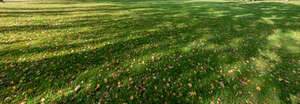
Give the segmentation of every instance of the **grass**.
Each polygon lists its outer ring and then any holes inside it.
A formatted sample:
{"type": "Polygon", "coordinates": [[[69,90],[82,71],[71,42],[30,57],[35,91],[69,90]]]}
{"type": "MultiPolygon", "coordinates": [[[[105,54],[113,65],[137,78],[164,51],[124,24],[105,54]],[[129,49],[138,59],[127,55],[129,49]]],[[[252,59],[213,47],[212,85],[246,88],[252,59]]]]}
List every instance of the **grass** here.
{"type": "Polygon", "coordinates": [[[300,2],[285,3],[281,2],[236,2],[193,0],[154,0],[145,1],[135,0],[129,1],[107,1],[89,2],[61,1],[49,2],[14,2],[0,3],[0,103],[26,103],[30,104],[43,103],[134,103],[214,103],[235,104],[240,103],[277,104],[281,103],[288,104],[300,104],[299,72],[300,54],[300,2]]]}

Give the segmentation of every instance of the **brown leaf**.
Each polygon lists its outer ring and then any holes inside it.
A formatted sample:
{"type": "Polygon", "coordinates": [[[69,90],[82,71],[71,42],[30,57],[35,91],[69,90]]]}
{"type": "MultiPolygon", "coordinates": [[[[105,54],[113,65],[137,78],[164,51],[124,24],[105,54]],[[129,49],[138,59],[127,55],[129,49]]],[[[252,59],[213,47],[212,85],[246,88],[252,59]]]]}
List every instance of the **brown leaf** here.
{"type": "Polygon", "coordinates": [[[190,92],[191,97],[192,96],[195,96],[197,94],[195,93],[197,92],[194,91],[190,92]]]}
{"type": "Polygon", "coordinates": [[[225,87],[223,82],[219,82],[220,85],[223,89],[225,87]]]}
{"type": "Polygon", "coordinates": [[[96,86],[95,90],[98,90],[100,88],[100,84],[96,84],[98,85],[96,86]]]}
{"type": "Polygon", "coordinates": [[[33,91],[34,90],[30,89],[29,88],[28,93],[32,93],[33,91]]]}
{"type": "Polygon", "coordinates": [[[118,87],[121,87],[121,82],[118,82],[118,87]]]}
{"type": "Polygon", "coordinates": [[[130,100],[133,100],[134,98],[134,96],[130,96],[130,100]]]}

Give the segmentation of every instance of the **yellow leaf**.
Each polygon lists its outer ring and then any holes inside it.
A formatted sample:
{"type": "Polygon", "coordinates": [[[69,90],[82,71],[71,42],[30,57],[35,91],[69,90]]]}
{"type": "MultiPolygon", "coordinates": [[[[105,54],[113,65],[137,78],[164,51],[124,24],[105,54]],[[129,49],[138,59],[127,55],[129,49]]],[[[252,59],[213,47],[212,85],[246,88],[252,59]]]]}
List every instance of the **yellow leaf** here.
{"type": "Polygon", "coordinates": [[[197,92],[194,91],[190,92],[191,97],[192,96],[195,96],[197,94],[195,93],[197,92]]]}
{"type": "Polygon", "coordinates": [[[130,100],[133,100],[135,98],[132,96],[130,96],[130,100]]]}
{"type": "Polygon", "coordinates": [[[291,99],[288,97],[286,97],[286,100],[289,101],[291,99]]]}
{"type": "Polygon", "coordinates": [[[96,86],[95,90],[98,90],[100,88],[100,84],[96,84],[98,85],[96,86]]]}
{"type": "Polygon", "coordinates": [[[256,86],[256,89],[259,91],[261,91],[261,88],[258,86],[256,86]]]}

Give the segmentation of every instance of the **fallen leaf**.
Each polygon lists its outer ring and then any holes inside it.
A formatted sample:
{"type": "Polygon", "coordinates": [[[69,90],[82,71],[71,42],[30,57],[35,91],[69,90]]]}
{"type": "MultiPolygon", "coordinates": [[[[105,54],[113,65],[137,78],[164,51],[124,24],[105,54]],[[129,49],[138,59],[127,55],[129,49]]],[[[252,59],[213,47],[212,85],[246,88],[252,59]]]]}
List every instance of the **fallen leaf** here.
{"type": "Polygon", "coordinates": [[[133,79],[130,77],[129,80],[130,81],[133,79]]]}
{"type": "Polygon", "coordinates": [[[261,88],[258,86],[256,86],[256,89],[259,91],[261,91],[261,88]]]}
{"type": "Polygon", "coordinates": [[[29,88],[28,93],[32,93],[33,91],[34,90],[30,89],[29,88]]]}
{"type": "Polygon", "coordinates": [[[42,103],[45,102],[45,98],[42,98],[41,101],[42,103]]]}
{"type": "Polygon", "coordinates": [[[280,78],[277,80],[281,81],[284,79],[280,78]]]}
{"type": "Polygon", "coordinates": [[[288,97],[286,97],[286,100],[289,101],[291,99],[288,97]]]}
{"type": "Polygon", "coordinates": [[[121,82],[118,82],[118,87],[121,87],[121,82]]]}
{"type": "Polygon", "coordinates": [[[80,87],[81,88],[79,84],[78,86],[76,86],[74,90],[75,92],[79,91],[80,87]]]}
{"type": "Polygon", "coordinates": [[[191,97],[192,96],[195,96],[197,94],[195,93],[197,92],[194,91],[190,92],[191,97]]]}
{"type": "Polygon", "coordinates": [[[135,98],[132,96],[130,96],[130,100],[133,100],[135,98]]]}
{"type": "Polygon", "coordinates": [[[220,85],[223,89],[225,87],[223,82],[219,82],[220,85]]]}
{"type": "Polygon", "coordinates": [[[192,84],[190,83],[187,84],[189,85],[187,86],[192,87],[192,84]]]}
{"type": "Polygon", "coordinates": [[[233,68],[232,70],[229,70],[228,73],[232,73],[233,72],[233,68]]]}
{"type": "Polygon", "coordinates": [[[184,95],[181,93],[179,93],[179,96],[182,97],[184,95]]]}
{"type": "Polygon", "coordinates": [[[11,101],[13,99],[11,97],[7,97],[3,100],[6,102],[11,101]]]}
{"type": "Polygon", "coordinates": [[[104,79],[104,83],[107,83],[108,81],[105,77],[104,79]]]}
{"type": "Polygon", "coordinates": [[[95,90],[98,90],[100,88],[100,84],[97,84],[95,90]]]}

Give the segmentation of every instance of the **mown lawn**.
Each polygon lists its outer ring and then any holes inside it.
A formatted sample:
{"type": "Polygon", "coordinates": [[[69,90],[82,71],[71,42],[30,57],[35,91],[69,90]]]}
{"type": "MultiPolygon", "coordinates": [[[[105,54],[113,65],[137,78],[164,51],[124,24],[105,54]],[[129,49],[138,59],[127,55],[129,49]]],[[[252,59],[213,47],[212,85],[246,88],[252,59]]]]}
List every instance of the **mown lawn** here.
{"type": "Polygon", "coordinates": [[[233,2],[205,0],[135,0],[129,1],[116,0],[93,2],[73,2],[69,1],[43,2],[14,2],[0,3],[0,104],[26,103],[30,104],[45,103],[65,103],[76,104],[83,103],[177,103],[182,104],[186,103],[231,104],[277,104],[281,103],[292,104],[300,104],[300,98],[300,2],[285,3],[281,2],[233,2]]]}

